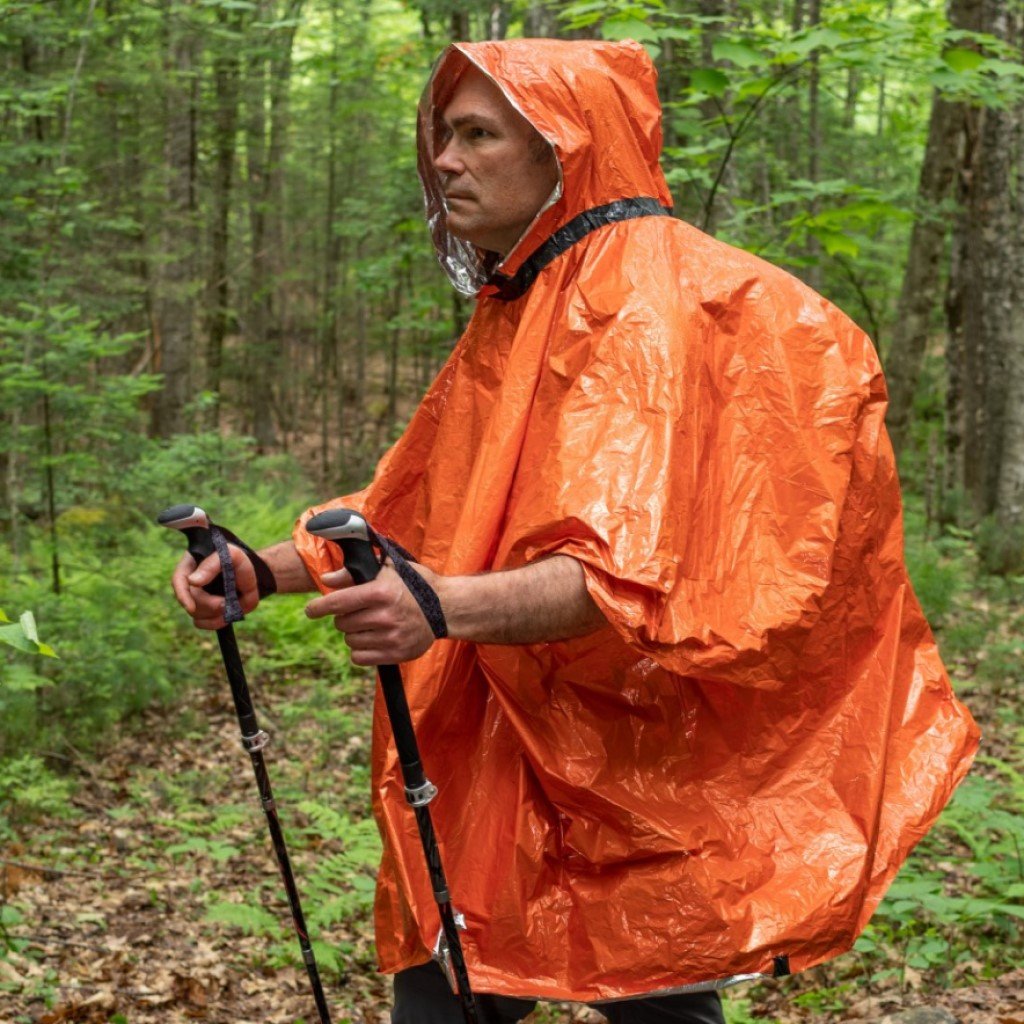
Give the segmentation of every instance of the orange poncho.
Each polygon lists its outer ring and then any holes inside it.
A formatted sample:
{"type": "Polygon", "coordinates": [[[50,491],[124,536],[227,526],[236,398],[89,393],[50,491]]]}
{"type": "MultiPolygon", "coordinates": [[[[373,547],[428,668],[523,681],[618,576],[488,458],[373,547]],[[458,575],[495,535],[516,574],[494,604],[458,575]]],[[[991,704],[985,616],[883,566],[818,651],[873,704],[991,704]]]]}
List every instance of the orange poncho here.
{"type": "MultiPolygon", "coordinates": [[[[441,792],[432,807],[454,903],[468,920],[463,939],[472,982],[479,991],[582,1000],[622,997],[818,963],[849,949],[913,845],[925,834],[967,769],[978,740],[975,725],[954,696],[904,569],[898,480],[883,423],[886,393],[876,354],[866,336],[838,310],[788,274],[668,216],[644,215],[596,226],[577,215],[625,199],[649,200],[612,209],[654,213],[671,202],[660,168],[660,114],[651,62],[637,45],[534,40],[458,45],[443,54],[421,106],[420,164],[438,252],[458,287],[479,293],[472,321],[406,430],[365,491],[343,499],[439,573],[464,574],[514,567],[556,552],[578,558],[608,627],[583,639],[524,647],[440,641],[404,672],[426,770],[441,792]],[[533,253],[569,221],[572,240],[515,299],[516,286],[485,284],[477,252],[447,235],[431,158],[434,99],[444,99],[466,58],[485,72],[556,150],[563,188],[497,270],[512,281],[533,253]]],[[[384,713],[378,706],[374,727],[373,800],[385,844],[375,907],[380,965],[389,973],[427,960],[440,926],[384,713]]],[[[313,576],[339,565],[337,550],[297,529],[295,541],[313,576]]]]}

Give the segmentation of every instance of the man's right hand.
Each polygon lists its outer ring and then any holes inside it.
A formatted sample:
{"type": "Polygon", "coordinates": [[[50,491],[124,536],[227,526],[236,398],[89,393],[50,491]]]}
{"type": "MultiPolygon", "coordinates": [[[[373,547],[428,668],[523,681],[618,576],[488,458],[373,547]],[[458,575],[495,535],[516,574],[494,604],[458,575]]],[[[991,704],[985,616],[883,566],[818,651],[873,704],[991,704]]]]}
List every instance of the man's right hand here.
{"type": "MultiPolygon", "coordinates": [[[[220,557],[215,551],[197,566],[192,556],[187,553],[183,555],[172,576],[172,585],[177,601],[193,619],[193,623],[197,628],[215,630],[224,627],[224,597],[209,594],[203,588],[221,574],[220,557]]],[[[229,543],[228,548],[234,566],[238,596],[242,611],[247,614],[256,608],[260,601],[255,572],[249,559],[241,549],[229,543]]]]}

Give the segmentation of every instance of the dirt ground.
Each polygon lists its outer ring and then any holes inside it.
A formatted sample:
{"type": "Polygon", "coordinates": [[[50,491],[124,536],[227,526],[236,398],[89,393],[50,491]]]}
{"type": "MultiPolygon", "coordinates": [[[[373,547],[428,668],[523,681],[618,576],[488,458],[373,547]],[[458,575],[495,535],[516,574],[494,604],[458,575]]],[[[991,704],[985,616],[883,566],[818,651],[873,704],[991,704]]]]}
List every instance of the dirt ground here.
{"type": "MultiPolygon", "coordinates": [[[[317,1019],[304,972],[268,959],[265,939],[205,920],[209,890],[243,900],[258,880],[274,874],[272,853],[257,807],[249,763],[237,744],[237,724],[216,697],[199,691],[188,698],[208,735],[208,743],[177,736],[164,715],[150,714],[97,762],[80,764],[75,819],[38,822],[0,853],[0,894],[22,917],[6,926],[8,939],[28,944],[0,961],[0,1024],[184,1024],[195,1020],[218,1024],[310,1024],[317,1019]],[[252,804],[255,814],[225,836],[242,850],[225,863],[201,854],[168,857],[163,851],[181,835],[174,825],[173,781],[198,769],[211,783],[201,798],[211,805],[252,804]],[[141,776],[153,780],[152,801],[140,803],[136,782],[141,776]]],[[[734,1019],[829,1024],[843,1020],[881,1022],[916,1005],[945,1008],[959,1024],[1024,1024],[1024,968],[976,987],[934,992],[922,987],[850,997],[842,1007],[812,1008],[793,997],[827,981],[815,973],[737,993],[730,1012],[734,1019]]],[[[343,972],[323,972],[334,1021],[373,1024],[388,1021],[388,983],[374,971],[369,921],[362,919],[322,937],[345,948],[343,972]]],[[[602,1020],[584,1007],[544,1006],[530,1018],[536,1024],[602,1020]]],[[[261,889],[264,909],[286,920],[287,908],[282,895],[276,903],[261,889]]],[[[296,753],[279,744],[267,753],[273,778],[274,762],[296,753]]],[[[295,856],[296,875],[301,879],[305,860],[316,853],[307,847],[295,856]]]]}

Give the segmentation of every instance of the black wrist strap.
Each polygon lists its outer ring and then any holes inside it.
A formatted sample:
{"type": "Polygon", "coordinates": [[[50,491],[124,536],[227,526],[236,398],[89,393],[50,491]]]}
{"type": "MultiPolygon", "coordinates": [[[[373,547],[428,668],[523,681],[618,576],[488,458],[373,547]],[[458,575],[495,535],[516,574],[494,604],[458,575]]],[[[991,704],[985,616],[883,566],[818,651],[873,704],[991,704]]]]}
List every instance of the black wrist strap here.
{"type": "Polygon", "coordinates": [[[227,625],[245,619],[238,597],[236,576],[228,547],[229,543],[241,549],[249,559],[255,572],[258,594],[261,599],[277,592],[276,581],[272,572],[264,560],[248,545],[227,528],[211,523],[210,528],[211,538],[220,561],[225,601],[224,617],[227,625]]]}
{"type": "Polygon", "coordinates": [[[448,637],[448,628],[440,601],[435,591],[410,563],[415,560],[415,556],[391,539],[374,532],[372,540],[381,549],[381,565],[388,557],[398,574],[417,602],[436,640],[448,637]]]}

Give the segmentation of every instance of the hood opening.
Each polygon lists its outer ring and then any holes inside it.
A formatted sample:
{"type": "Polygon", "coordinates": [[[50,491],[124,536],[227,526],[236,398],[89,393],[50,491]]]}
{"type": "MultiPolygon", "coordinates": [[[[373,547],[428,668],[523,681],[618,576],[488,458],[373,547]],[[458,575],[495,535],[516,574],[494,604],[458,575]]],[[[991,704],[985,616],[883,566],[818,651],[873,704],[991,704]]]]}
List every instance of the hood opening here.
{"type": "Polygon", "coordinates": [[[421,99],[418,130],[418,169],[423,189],[428,226],[440,262],[455,288],[463,294],[473,296],[502,267],[531,233],[540,217],[562,197],[564,177],[556,146],[521,108],[512,94],[483,66],[454,46],[444,52],[435,65],[421,99]],[[442,114],[454,95],[460,83],[470,68],[477,70],[495,86],[506,100],[535,130],[553,154],[558,174],[557,184],[507,254],[481,248],[450,233],[447,224],[447,207],[442,176],[435,168],[436,140],[444,134],[442,114]]]}

